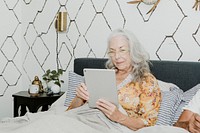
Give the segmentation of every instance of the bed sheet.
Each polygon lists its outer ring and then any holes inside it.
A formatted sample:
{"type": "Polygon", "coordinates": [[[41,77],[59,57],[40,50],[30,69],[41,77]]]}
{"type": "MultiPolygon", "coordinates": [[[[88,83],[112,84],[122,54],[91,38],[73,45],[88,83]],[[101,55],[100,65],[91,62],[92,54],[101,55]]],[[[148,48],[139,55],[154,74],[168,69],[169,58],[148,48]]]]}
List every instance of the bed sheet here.
{"type": "Polygon", "coordinates": [[[113,122],[106,118],[106,117],[102,112],[97,109],[90,109],[87,104],[86,105],[81,107],[77,109],[73,109],[69,111],[62,111],[65,109],[58,106],[54,106],[51,110],[45,112],[31,113],[27,112],[25,116],[24,116],[13,118],[7,118],[3,119],[0,123],[0,133],[53,133],[57,132],[58,133],[75,133],[79,132],[84,133],[106,133],[104,132],[113,133],[155,133],[159,132],[166,133],[189,133],[185,130],[180,128],[169,126],[158,126],[146,127],[136,131],[131,130],[128,128],[124,126],[117,123],[113,122]]]}

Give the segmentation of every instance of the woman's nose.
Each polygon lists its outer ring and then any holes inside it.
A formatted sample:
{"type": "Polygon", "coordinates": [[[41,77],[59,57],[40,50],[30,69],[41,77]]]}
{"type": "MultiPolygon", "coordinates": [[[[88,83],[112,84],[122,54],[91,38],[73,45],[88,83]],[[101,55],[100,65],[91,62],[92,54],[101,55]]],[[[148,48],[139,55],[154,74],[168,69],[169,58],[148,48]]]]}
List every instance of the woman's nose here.
{"type": "Polygon", "coordinates": [[[115,58],[117,59],[121,57],[120,53],[118,52],[115,53],[115,58]]]}

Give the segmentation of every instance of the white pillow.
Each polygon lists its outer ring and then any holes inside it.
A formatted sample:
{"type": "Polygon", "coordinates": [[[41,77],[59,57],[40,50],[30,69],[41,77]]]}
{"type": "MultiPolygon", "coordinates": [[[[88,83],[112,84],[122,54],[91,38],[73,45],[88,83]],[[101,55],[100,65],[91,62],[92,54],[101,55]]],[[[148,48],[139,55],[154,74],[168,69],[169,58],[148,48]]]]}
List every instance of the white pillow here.
{"type": "Polygon", "coordinates": [[[73,99],[76,95],[76,89],[80,83],[83,83],[84,81],[84,77],[75,73],[76,72],[70,71],[69,70],[68,81],[68,87],[66,95],[66,97],[65,101],[64,106],[68,107],[73,99]]]}
{"type": "Polygon", "coordinates": [[[180,88],[178,86],[172,83],[165,82],[160,80],[156,80],[158,81],[158,84],[161,90],[164,91],[169,91],[171,87],[174,88],[172,87],[180,88]]]}

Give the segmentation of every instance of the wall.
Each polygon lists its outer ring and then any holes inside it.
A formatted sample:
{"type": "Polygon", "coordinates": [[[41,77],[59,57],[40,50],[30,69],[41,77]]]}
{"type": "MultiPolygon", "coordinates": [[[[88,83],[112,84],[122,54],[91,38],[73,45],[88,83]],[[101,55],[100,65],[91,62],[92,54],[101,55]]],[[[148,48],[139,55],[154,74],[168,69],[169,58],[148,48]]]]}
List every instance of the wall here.
{"type": "Polygon", "coordinates": [[[41,78],[45,70],[50,69],[62,68],[66,71],[62,77],[65,81],[62,87],[62,91],[66,91],[67,85],[67,75],[69,70],[73,70],[73,62],[74,58],[83,57],[106,57],[106,41],[107,37],[112,30],[120,27],[128,29],[134,32],[149,53],[152,59],[158,60],[193,61],[198,61],[200,58],[200,38],[199,34],[200,20],[200,12],[193,9],[192,8],[196,0],[185,1],[179,0],[161,0],[155,10],[149,14],[145,14],[152,8],[153,5],[147,5],[143,3],[133,5],[127,4],[128,0],[76,0],[26,0],[5,0],[0,2],[0,16],[2,17],[0,23],[0,83],[0,118],[7,117],[11,117],[13,113],[13,103],[12,94],[22,90],[27,90],[33,79],[36,75],[41,78]],[[56,33],[54,25],[57,11],[67,11],[68,15],[67,32],[61,33],[56,33]]]}

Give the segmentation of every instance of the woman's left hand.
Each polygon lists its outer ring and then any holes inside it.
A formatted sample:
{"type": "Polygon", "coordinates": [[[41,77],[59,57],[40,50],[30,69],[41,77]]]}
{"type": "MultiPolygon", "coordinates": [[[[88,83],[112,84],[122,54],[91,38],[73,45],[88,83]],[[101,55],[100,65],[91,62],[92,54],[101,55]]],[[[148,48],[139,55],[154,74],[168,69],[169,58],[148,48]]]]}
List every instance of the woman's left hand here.
{"type": "Polygon", "coordinates": [[[200,115],[195,113],[194,113],[189,122],[188,129],[191,133],[200,133],[200,115]]]}
{"type": "Polygon", "coordinates": [[[120,117],[122,114],[115,105],[110,102],[103,99],[99,99],[96,103],[97,104],[97,108],[101,110],[110,120],[117,122],[121,117],[120,117]]]}

